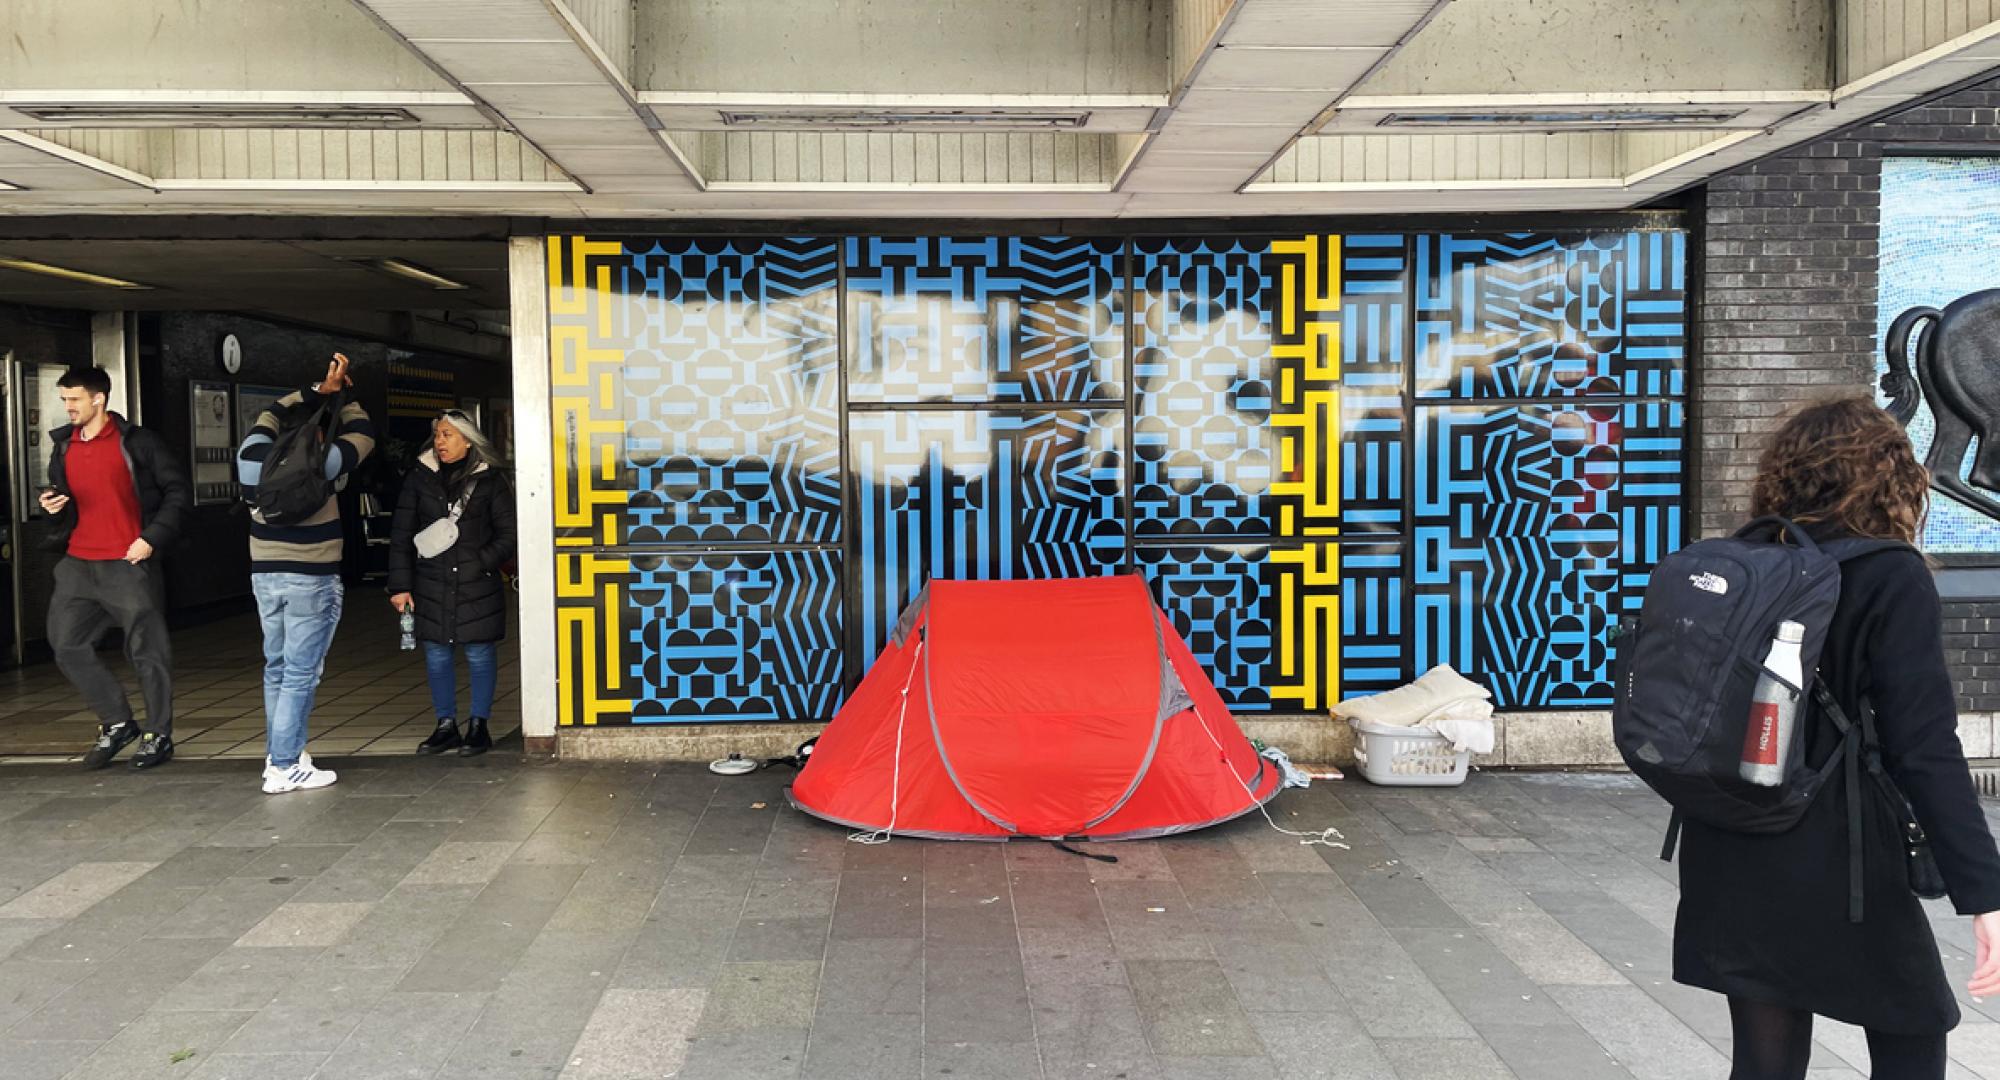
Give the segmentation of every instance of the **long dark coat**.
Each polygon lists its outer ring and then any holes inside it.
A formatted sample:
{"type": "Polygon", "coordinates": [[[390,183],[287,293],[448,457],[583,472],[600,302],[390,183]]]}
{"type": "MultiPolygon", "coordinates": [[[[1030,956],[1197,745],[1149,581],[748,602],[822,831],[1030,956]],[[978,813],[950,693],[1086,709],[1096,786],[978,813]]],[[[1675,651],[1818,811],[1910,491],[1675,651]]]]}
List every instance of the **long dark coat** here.
{"type": "Polygon", "coordinates": [[[414,599],[417,636],[422,641],[450,644],[496,642],[506,636],[506,591],[499,570],[516,551],[516,519],[513,492],[504,474],[482,462],[475,462],[453,483],[448,481],[433,450],[424,452],[405,480],[392,526],[388,592],[410,592],[414,599]],[[452,549],[430,560],[417,557],[414,535],[445,516],[469,482],[473,492],[458,522],[459,540],[452,549]]]}
{"type": "MultiPolygon", "coordinates": [[[[1681,982],[1742,998],[1792,1007],[1890,1033],[1931,1036],[1953,1028],[1960,1015],[1923,905],[1908,889],[1900,829],[1884,795],[1864,782],[1864,923],[1849,922],[1848,801],[1844,783],[1829,782],[1797,826],[1782,835],[1747,835],[1686,823],[1680,858],[1681,898],[1674,944],[1674,975],[1681,982]]],[[[1851,717],[1865,699],[1874,703],[1887,768],[1929,834],[1954,906],[1963,915],[2000,909],[2000,863],[1959,742],[1954,684],[1944,661],[1940,599],[1931,573],[1920,555],[1893,549],[1844,563],[1841,595],[1819,666],[1830,691],[1851,717]]],[[[1828,721],[1806,712],[1806,760],[1817,765],[1832,756],[1837,737],[1828,721]]]]}

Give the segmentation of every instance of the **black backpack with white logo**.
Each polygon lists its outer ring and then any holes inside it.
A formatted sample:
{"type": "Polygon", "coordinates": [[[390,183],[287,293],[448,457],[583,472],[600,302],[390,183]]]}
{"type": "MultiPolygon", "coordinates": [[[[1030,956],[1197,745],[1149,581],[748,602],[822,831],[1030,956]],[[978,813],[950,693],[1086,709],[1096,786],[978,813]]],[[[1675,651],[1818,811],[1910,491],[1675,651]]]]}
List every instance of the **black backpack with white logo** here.
{"type": "MultiPolygon", "coordinates": [[[[1700,541],[1666,557],[1652,573],[1641,614],[1621,626],[1617,644],[1614,739],[1627,765],[1675,809],[1662,858],[1671,858],[1682,817],[1734,832],[1776,834],[1794,827],[1826,783],[1845,769],[1849,791],[1850,833],[1859,840],[1860,778],[1867,773],[1914,829],[1905,803],[1881,766],[1872,713],[1864,707],[1859,725],[1852,723],[1817,678],[1817,665],[1840,594],[1842,563],[1886,549],[1909,547],[1897,541],[1846,539],[1817,543],[1794,522],[1764,517],[1729,537],[1700,541]],[[1801,655],[1805,686],[1789,688],[1800,704],[1780,783],[1775,786],[1754,785],[1739,775],[1755,688],[1780,623],[1787,620],[1804,627],[1801,655]],[[1820,716],[1834,725],[1841,739],[1839,750],[1814,768],[1804,761],[1805,729],[1820,716]]],[[[1854,885],[1849,914],[1860,920],[1858,845],[1852,845],[1854,885]]]]}
{"type": "Polygon", "coordinates": [[[335,482],[326,477],[326,462],[338,432],[345,394],[335,394],[277,410],[278,430],[264,460],[254,495],[254,507],[265,524],[288,525],[304,522],[320,511],[335,492],[335,482]]]}

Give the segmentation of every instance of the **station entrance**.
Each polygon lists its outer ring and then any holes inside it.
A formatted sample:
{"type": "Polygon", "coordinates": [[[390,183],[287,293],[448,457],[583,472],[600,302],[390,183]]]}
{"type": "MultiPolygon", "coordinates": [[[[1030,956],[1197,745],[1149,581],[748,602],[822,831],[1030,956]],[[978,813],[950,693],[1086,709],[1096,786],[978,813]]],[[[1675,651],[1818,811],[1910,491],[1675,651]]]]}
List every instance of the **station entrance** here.
{"type": "MultiPolygon", "coordinates": [[[[472,221],[396,235],[381,222],[272,230],[268,222],[192,223],[157,229],[54,220],[29,227],[45,236],[8,238],[0,252],[0,473],[8,504],[0,516],[0,756],[80,756],[96,722],[50,660],[46,623],[59,551],[50,548],[51,521],[34,499],[48,478],[49,432],[67,423],[55,384],[71,368],[102,366],[112,378],[111,409],[162,436],[189,470],[194,503],[178,545],[161,553],[168,617],[176,638],[176,752],[191,756],[262,756],[261,644],[250,588],[249,519],[234,466],[235,448],[272,400],[317,380],[336,351],[352,360],[353,397],[370,414],[378,444],[340,492],[346,606],[313,722],[314,750],[328,754],[411,749],[402,728],[429,728],[420,654],[401,652],[396,618],[384,594],[391,521],[404,476],[430,441],[431,423],[448,407],[469,415],[508,462],[515,444],[505,236],[472,221]]],[[[503,650],[502,716],[495,727],[518,728],[518,670],[511,648],[503,650]]],[[[100,644],[114,657],[122,645],[115,630],[100,644]]]]}

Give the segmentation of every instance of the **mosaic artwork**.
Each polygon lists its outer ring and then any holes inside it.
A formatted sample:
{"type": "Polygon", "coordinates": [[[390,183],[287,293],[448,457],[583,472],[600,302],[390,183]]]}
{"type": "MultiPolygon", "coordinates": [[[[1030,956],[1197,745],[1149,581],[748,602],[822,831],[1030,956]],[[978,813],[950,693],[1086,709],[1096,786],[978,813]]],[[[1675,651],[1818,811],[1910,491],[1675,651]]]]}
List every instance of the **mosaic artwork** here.
{"type": "MultiPolygon", "coordinates": [[[[1892,157],[1883,160],[1876,368],[1879,402],[1894,411],[1898,405],[1878,385],[1890,369],[1891,329],[1900,317],[1928,309],[1936,313],[1969,294],[2000,288],[2000,160],[1987,158],[1892,157]]],[[[1926,550],[1940,554],[2000,554],[2000,520],[1935,490],[1920,542],[1926,550]]],[[[1902,395],[1910,410],[1906,426],[1919,457],[1929,456],[1939,429],[1932,403],[1919,392],[1902,395]]],[[[1912,325],[1905,346],[1905,366],[1920,365],[1923,339],[1935,333],[1937,326],[1912,325]]],[[[1973,496],[2000,496],[1971,482],[1978,446],[1954,470],[1973,496]]]]}
{"type": "Polygon", "coordinates": [[[550,240],[550,291],[564,724],[827,718],[874,658],[900,611],[928,580],[1140,574],[1234,711],[1320,712],[1345,696],[1389,689],[1444,661],[1487,684],[1504,707],[1601,707],[1609,698],[1604,629],[1637,604],[1648,570],[1684,539],[1685,238],[1669,231],[1590,236],[1382,234],[1172,238],[952,237],[753,240],[550,240]]]}

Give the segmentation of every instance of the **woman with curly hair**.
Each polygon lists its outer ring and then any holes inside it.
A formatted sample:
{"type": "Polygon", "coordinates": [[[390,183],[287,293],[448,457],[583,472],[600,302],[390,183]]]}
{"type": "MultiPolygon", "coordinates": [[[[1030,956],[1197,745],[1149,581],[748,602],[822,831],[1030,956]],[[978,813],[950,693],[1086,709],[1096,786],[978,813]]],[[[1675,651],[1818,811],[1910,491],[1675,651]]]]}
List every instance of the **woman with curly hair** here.
{"type": "MultiPolygon", "coordinates": [[[[1809,1065],[1815,1014],[1865,1027],[1874,1077],[1921,1080],[1946,1077],[1946,1035],[1961,1017],[1926,912],[1907,884],[1901,829],[1884,795],[1863,787],[1865,922],[1849,922],[1849,818],[1844,785],[1828,784],[1791,832],[1756,836],[1686,823],[1681,856],[1681,897],[1674,942],[1675,980],[1728,995],[1734,1040],[1732,1080],[1803,1080],[1809,1065]]],[[[1954,685],[1943,658],[1941,605],[1929,565],[1913,547],[1896,547],[1848,561],[1818,671],[1835,699],[1851,715],[1872,704],[1888,771],[1928,833],[1955,908],[1972,919],[1977,961],[1968,989],[1976,997],[2000,992],[2000,857],[1982,812],[1958,737],[1954,685]]],[[[1928,478],[1900,425],[1869,400],[1856,397],[1814,403],[1788,419],[1765,454],[1754,488],[1753,515],[1789,517],[1820,541],[1851,536],[1915,542],[1926,510],[1928,478]]],[[[1839,735],[1811,709],[1801,729],[1808,764],[1823,764],[1835,751],[1839,735]]]]}

